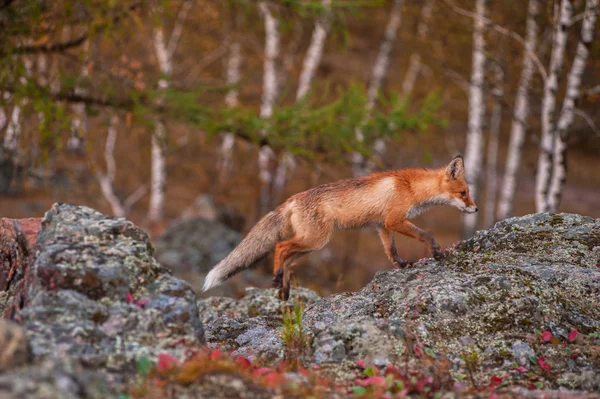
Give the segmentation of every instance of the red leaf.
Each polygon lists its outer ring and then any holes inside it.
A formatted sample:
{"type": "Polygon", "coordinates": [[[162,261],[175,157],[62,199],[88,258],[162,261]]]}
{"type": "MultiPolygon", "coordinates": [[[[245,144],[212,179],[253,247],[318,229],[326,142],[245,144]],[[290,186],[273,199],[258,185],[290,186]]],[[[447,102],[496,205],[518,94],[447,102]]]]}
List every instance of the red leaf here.
{"type": "Polygon", "coordinates": [[[129,303],[133,303],[133,299],[132,295],[130,291],[128,291],[127,294],[127,302],[129,303]]]}
{"type": "Polygon", "coordinates": [[[541,336],[543,341],[545,342],[549,342],[552,338],[552,333],[549,331],[544,331],[541,336]]]}
{"type": "Polygon", "coordinates": [[[251,367],[251,363],[249,359],[248,359],[244,357],[240,356],[236,359],[236,363],[240,364],[243,368],[247,368],[251,367]]]}
{"type": "Polygon", "coordinates": [[[492,376],[490,380],[491,385],[496,386],[501,384],[503,380],[502,379],[502,378],[496,376],[492,376]]]}
{"type": "Polygon", "coordinates": [[[356,383],[361,386],[371,386],[369,385],[376,386],[386,386],[386,381],[384,377],[380,376],[372,376],[372,377],[365,378],[367,379],[357,381],[356,383]]]}
{"type": "Polygon", "coordinates": [[[165,353],[163,353],[158,356],[158,368],[159,370],[163,370],[170,369],[176,366],[177,362],[177,361],[172,355],[165,353]]]}
{"type": "Polygon", "coordinates": [[[514,369],[520,373],[524,373],[527,372],[527,369],[523,368],[525,367],[520,366],[518,367],[517,367],[514,369]]]}
{"type": "Polygon", "coordinates": [[[423,352],[420,346],[418,345],[414,345],[414,351],[417,356],[421,356],[423,352]]]}
{"type": "Polygon", "coordinates": [[[537,359],[538,366],[539,365],[543,370],[547,371],[551,370],[551,365],[546,362],[543,356],[537,359]]]}
{"type": "Polygon", "coordinates": [[[578,330],[576,329],[572,329],[570,332],[568,337],[570,341],[573,341],[577,338],[578,334],[578,330]]]}
{"type": "Polygon", "coordinates": [[[221,352],[217,350],[213,350],[212,352],[211,350],[209,357],[212,361],[216,360],[221,356],[221,352]]]}
{"type": "Polygon", "coordinates": [[[571,359],[575,359],[579,357],[579,354],[577,353],[572,353],[570,356],[571,359]]]}
{"type": "Polygon", "coordinates": [[[364,361],[362,360],[357,360],[356,363],[356,365],[362,368],[366,368],[364,367],[366,366],[364,361]]]}
{"type": "Polygon", "coordinates": [[[143,308],[146,304],[150,302],[150,298],[146,297],[142,298],[137,301],[135,301],[135,306],[136,304],[139,308],[143,308]]]}
{"type": "Polygon", "coordinates": [[[272,371],[270,368],[266,367],[262,367],[257,369],[252,373],[255,375],[261,375],[269,373],[272,371]]]}

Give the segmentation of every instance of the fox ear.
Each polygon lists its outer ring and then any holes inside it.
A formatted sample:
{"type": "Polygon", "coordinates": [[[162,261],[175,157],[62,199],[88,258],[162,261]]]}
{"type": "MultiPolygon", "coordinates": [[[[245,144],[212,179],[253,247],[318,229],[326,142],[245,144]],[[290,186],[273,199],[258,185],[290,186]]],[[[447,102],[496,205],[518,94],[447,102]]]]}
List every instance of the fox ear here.
{"type": "Polygon", "coordinates": [[[459,154],[450,162],[446,169],[446,177],[450,180],[456,180],[464,177],[464,161],[463,156],[459,154]]]}

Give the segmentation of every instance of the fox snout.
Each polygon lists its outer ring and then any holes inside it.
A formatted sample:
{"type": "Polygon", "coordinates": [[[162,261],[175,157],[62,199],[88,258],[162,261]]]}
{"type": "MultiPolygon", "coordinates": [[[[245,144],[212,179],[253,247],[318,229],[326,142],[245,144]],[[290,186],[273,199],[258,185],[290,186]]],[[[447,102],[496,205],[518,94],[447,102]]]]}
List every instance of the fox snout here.
{"type": "Polygon", "coordinates": [[[474,213],[478,211],[478,207],[475,205],[470,205],[472,206],[465,207],[463,211],[470,214],[474,213]]]}

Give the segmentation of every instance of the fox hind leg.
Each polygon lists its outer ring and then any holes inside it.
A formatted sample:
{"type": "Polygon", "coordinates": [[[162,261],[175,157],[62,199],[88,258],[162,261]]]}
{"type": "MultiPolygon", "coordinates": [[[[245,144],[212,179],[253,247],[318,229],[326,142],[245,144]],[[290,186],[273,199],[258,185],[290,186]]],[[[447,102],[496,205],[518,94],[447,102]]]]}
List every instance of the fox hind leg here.
{"type": "Polygon", "coordinates": [[[289,300],[290,283],[290,279],[293,267],[296,261],[302,256],[308,253],[323,247],[329,241],[330,231],[327,234],[313,235],[309,240],[296,238],[279,243],[276,249],[276,254],[280,257],[275,259],[281,263],[278,265],[275,279],[279,279],[279,275],[281,272],[281,285],[277,287],[280,288],[279,295],[282,300],[289,300]]]}

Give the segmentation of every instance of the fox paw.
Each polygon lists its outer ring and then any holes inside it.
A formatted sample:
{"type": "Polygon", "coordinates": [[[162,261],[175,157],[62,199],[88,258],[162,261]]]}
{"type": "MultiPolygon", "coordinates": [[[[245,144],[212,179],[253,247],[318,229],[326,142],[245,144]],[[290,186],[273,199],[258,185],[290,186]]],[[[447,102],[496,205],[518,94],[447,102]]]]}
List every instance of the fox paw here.
{"type": "Polygon", "coordinates": [[[290,288],[289,286],[287,287],[283,287],[279,289],[278,294],[279,299],[283,301],[287,301],[289,299],[290,293],[290,288]]]}
{"type": "Polygon", "coordinates": [[[434,250],[432,254],[434,259],[438,261],[439,261],[443,260],[446,256],[444,252],[438,249],[439,250],[434,250]]]}
{"type": "Polygon", "coordinates": [[[399,258],[395,258],[393,262],[396,267],[402,269],[405,268],[411,267],[415,264],[411,261],[403,260],[399,258]]]}
{"type": "Polygon", "coordinates": [[[283,274],[282,272],[278,272],[274,277],[272,281],[273,283],[273,287],[279,289],[281,289],[283,285],[283,274]]]}

